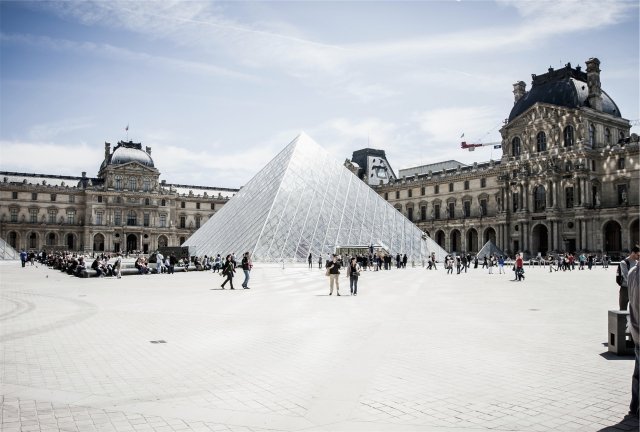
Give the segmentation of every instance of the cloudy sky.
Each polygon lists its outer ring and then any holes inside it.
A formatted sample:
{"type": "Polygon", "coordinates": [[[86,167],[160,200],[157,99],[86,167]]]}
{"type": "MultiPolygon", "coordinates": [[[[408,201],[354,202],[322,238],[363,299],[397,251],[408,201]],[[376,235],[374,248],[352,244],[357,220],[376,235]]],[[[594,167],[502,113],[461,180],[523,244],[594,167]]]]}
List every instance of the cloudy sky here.
{"type": "Polygon", "coordinates": [[[0,170],[70,175],[96,175],[104,154],[104,141],[114,143],[127,137],[149,147],[162,179],[175,183],[239,188],[302,130],[342,160],[364,146],[384,149],[394,170],[451,159],[467,163],[501,158],[501,151],[486,147],[473,153],[458,149],[462,132],[468,141],[499,141],[499,131],[513,104],[512,83],[523,79],[530,88],[531,76],[570,62],[575,66],[594,56],[601,60],[603,89],[615,100],[626,119],[639,119],[639,13],[637,1],[422,1],[400,2],[336,1],[186,2],[182,1],[14,2],[1,0],[0,9],[0,170]]]}

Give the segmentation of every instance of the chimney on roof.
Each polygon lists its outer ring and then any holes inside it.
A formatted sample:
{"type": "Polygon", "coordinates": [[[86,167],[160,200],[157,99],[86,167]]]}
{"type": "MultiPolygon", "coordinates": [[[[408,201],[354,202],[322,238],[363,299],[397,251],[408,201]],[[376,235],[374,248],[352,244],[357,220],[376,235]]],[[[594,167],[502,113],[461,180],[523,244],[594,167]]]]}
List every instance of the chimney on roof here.
{"type": "Polygon", "coordinates": [[[146,153],[149,153],[147,154],[151,155],[151,147],[147,146],[146,147],[146,153]]]}
{"type": "Polygon", "coordinates": [[[105,160],[108,160],[110,153],[110,143],[106,142],[105,142],[105,160]]]}
{"type": "Polygon", "coordinates": [[[591,58],[586,61],[587,71],[588,99],[589,106],[598,111],[602,111],[602,96],[601,91],[600,70],[599,66],[601,62],[596,58],[591,58]]]}
{"type": "Polygon", "coordinates": [[[520,81],[514,84],[513,83],[514,104],[516,103],[525,95],[526,91],[526,84],[524,81],[520,81]]]}
{"type": "Polygon", "coordinates": [[[82,174],[82,178],[86,178],[86,172],[83,171],[82,174]]]}

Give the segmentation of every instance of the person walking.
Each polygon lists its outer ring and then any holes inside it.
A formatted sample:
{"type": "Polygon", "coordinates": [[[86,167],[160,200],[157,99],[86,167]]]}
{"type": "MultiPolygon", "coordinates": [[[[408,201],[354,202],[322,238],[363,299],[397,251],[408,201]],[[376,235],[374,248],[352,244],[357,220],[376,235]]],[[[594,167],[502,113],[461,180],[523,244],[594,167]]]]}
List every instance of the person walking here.
{"type": "Polygon", "coordinates": [[[352,296],[357,296],[357,290],[358,280],[360,273],[360,266],[358,265],[356,257],[352,257],[350,261],[349,265],[347,269],[347,277],[349,277],[350,285],[350,292],[352,296]]]}
{"type": "Polygon", "coordinates": [[[337,259],[337,255],[333,255],[331,261],[328,262],[326,267],[330,280],[330,295],[332,295],[334,286],[334,282],[336,286],[336,292],[337,296],[340,296],[339,289],[339,279],[340,271],[339,273],[340,265],[337,259]]]}
{"type": "Polygon", "coordinates": [[[504,265],[505,263],[504,256],[500,255],[502,256],[499,256],[498,260],[499,274],[505,274],[504,265]]]}
{"type": "Polygon", "coordinates": [[[318,258],[318,268],[321,269],[322,267],[322,255],[320,254],[318,258]]]}
{"type": "Polygon", "coordinates": [[[20,253],[20,258],[22,267],[24,268],[26,264],[27,258],[27,254],[23,249],[20,253]]]}
{"type": "MultiPolygon", "coordinates": [[[[244,272],[245,278],[241,286],[245,289],[249,289],[248,284],[250,277],[250,272],[252,268],[252,264],[250,252],[246,252],[243,256],[241,264],[243,272],[244,272]]],[[[311,267],[311,261],[309,261],[310,265],[311,267]]]]}
{"type": "Polygon", "coordinates": [[[518,253],[516,256],[515,269],[515,279],[516,281],[520,281],[524,279],[523,270],[523,260],[522,255],[518,253]]]}
{"type": "Polygon", "coordinates": [[[311,270],[312,267],[312,255],[313,254],[309,253],[308,258],[308,265],[311,270]]]}
{"type": "Polygon", "coordinates": [[[224,289],[227,282],[229,282],[231,290],[234,290],[233,283],[233,279],[235,271],[235,266],[232,260],[232,256],[230,253],[226,258],[225,262],[223,266],[222,273],[226,278],[224,282],[221,284],[221,288],[224,289]]]}

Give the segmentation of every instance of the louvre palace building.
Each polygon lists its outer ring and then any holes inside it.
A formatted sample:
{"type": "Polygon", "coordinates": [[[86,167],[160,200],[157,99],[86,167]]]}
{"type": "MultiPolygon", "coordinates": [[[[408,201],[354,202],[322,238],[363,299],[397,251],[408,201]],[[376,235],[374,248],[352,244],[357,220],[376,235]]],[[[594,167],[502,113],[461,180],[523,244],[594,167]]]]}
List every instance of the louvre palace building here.
{"type": "Polygon", "coordinates": [[[501,130],[502,159],[467,165],[454,161],[403,169],[396,176],[391,170],[379,180],[373,167],[381,168],[384,151],[368,149],[355,152],[353,159],[363,181],[377,180],[371,187],[449,252],[476,253],[488,239],[510,255],[520,251],[531,257],[541,254],[569,252],[607,253],[615,258],[627,253],[632,246],[639,243],[639,187],[640,169],[638,135],[630,133],[631,124],[622,115],[615,102],[601,87],[599,59],[593,58],[586,61],[586,71],[568,64],[560,70],[549,69],[543,75],[533,75],[530,90],[522,80],[513,85],[514,104],[501,130]]]}
{"type": "Polygon", "coordinates": [[[150,146],[143,149],[140,143],[119,141],[112,151],[110,143],[105,143],[104,159],[95,178],[87,177],[85,172],[78,176],[0,172],[0,237],[16,250],[65,250],[87,252],[126,252],[139,251],[147,253],[161,247],[179,246],[239,190],[232,189],[174,184],[159,180],[160,172],[154,165],[150,146]]]}

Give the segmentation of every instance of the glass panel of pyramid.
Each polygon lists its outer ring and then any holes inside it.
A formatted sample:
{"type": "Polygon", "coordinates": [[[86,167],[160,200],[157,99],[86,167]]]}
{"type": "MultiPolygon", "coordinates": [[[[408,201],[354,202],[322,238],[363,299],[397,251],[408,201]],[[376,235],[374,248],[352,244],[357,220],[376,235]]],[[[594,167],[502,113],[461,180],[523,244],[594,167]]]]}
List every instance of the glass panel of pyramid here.
{"type": "Polygon", "coordinates": [[[372,245],[393,254],[407,254],[409,260],[422,261],[434,252],[440,261],[447,255],[445,251],[398,211],[303,132],[288,145],[256,175],[226,204],[185,242],[191,254],[199,256],[251,252],[254,260],[265,262],[305,262],[310,252],[315,258],[335,252],[337,247],[362,247],[372,245]]]}

